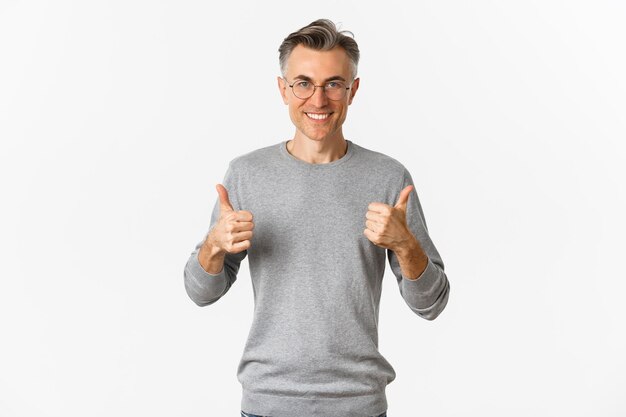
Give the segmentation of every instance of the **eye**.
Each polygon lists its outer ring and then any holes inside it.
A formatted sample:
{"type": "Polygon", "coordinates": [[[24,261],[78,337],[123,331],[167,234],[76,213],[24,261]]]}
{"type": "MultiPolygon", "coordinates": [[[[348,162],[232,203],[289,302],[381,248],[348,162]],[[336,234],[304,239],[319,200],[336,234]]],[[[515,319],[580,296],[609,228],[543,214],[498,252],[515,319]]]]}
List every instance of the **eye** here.
{"type": "Polygon", "coordinates": [[[309,86],[309,82],[304,80],[296,83],[296,86],[302,88],[308,88],[309,86]]]}
{"type": "Polygon", "coordinates": [[[343,84],[339,82],[335,81],[331,81],[326,84],[326,88],[333,89],[339,89],[343,87],[343,84]]]}

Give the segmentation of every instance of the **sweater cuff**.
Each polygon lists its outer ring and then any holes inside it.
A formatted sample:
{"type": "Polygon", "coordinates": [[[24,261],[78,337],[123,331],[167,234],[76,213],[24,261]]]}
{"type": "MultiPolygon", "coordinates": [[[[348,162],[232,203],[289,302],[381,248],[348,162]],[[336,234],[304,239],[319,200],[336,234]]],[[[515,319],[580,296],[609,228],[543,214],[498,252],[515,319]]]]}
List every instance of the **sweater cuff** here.
{"type": "Polygon", "coordinates": [[[438,283],[439,271],[436,265],[428,258],[427,266],[420,276],[416,279],[409,279],[402,273],[404,287],[408,289],[412,293],[429,294],[438,288],[438,283]]]}
{"type": "Polygon", "coordinates": [[[210,274],[203,269],[199,261],[196,253],[191,255],[185,268],[185,288],[190,298],[199,306],[205,306],[214,302],[222,296],[228,287],[228,282],[225,267],[217,274],[210,274]]]}
{"type": "Polygon", "coordinates": [[[198,258],[199,254],[199,250],[193,257],[192,255],[189,265],[189,269],[193,276],[199,279],[204,280],[213,280],[219,277],[226,278],[225,271],[225,264],[219,273],[215,274],[208,273],[201,265],[198,258]]]}

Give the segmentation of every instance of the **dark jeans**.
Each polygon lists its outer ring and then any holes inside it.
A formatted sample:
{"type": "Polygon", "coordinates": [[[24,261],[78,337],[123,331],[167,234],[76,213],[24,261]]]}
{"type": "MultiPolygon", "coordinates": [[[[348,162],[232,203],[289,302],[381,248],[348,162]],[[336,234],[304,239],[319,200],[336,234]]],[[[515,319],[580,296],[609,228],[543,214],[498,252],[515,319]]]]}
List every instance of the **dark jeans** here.
{"type": "MultiPolygon", "coordinates": [[[[261,416],[247,413],[242,410],[241,411],[241,417],[272,417],[270,416],[261,416]]],[[[370,416],[373,417],[387,417],[387,415],[386,411],[381,414],[377,416],[370,416]]]]}

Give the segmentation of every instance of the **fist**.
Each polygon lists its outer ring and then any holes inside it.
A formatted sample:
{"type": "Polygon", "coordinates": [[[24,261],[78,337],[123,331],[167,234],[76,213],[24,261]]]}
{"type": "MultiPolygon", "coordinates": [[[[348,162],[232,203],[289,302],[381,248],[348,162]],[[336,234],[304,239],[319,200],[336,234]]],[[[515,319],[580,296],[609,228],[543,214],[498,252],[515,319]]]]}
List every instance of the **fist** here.
{"type": "Polygon", "coordinates": [[[238,253],[248,249],[251,245],[251,241],[254,226],[252,213],[246,210],[235,211],[230,203],[227,189],[221,184],[217,184],[216,188],[219,196],[220,206],[219,218],[210,232],[207,238],[208,242],[224,253],[238,253]]]}
{"type": "Polygon", "coordinates": [[[410,193],[414,188],[411,184],[402,190],[395,206],[391,206],[380,202],[373,202],[369,204],[365,222],[366,228],[363,233],[372,243],[378,246],[396,251],[400,248],[405,247],[413,237],[408,227],[406,218],[407,204],[410,193]]]}

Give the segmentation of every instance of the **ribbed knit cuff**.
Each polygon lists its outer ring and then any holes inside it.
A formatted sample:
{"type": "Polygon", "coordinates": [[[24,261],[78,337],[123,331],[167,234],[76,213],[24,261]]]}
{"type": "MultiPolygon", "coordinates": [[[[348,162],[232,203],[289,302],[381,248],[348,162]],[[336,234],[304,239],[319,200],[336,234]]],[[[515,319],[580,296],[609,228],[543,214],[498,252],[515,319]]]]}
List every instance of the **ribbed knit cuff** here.
{"type": "Polygon", "coordinates": [[[430,306],[430,304],[424,305],[424,301],[428,302],[430,296],[438,291],[441,284],[440,279],[440,272],[436,265],[429,258],[426,268],[418,278],[414,280],[409,279],[403,275],[402,285],[403,285],[407,292],[414,301],[425,308],[430,306]]]}
{"type": "Polygon", "coordinates": [[[199,305],[204,305],[214,301],[220,297],[226,289],[227,285],[227,276],[225,270],[225,265],[218,274],[211,274],[203,269],[196,254],[191,256],[187,264],[185,280],[185,285],[188,293],[192,300],[199,305]]]}
{"type": "Polygon", "coordinates": [[[216,274],[212,274],[207,272],[201,265],[199,261],[199,250],[192,258],[190,264],[190,269],[194,276],[201,277],[212,277],[225,276],[224,269],[224,265],[220,272],[216,274]]]}

